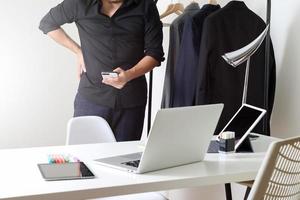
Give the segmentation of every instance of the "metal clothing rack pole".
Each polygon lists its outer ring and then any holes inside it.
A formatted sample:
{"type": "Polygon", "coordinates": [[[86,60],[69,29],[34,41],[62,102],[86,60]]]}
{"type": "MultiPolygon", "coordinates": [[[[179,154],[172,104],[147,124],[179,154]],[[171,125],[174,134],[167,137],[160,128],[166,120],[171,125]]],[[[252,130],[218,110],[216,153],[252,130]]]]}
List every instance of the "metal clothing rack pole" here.
{"type": "Polygon", "coordinates": [[[153,71],[150,71],[149,78],[149,94],[148,99],[149,97],[148,102],[148,114],[147,129],[147,133],[148,135],[151,127],[151,120],[152,104],[152,93],[153,77],[153,71]]]}
{"type": "Polygon", "coordinates": [[[270,44],[271,40],[270,39],[270,33],[271,15],[271,0],[267,0],[267,7],[266,24],[269,24],[269,28],[268,32],[266,36],[265,53],[265,71],[264,90],[264,106],[267,111],[267,115],[263,118],[263,129],[264,133],[266,133],[271,134],[269,129],[267,128],[269,127],[268,125],[269,121],[268,112],[270,112],[269,107],[269,84],[270,60],[270,44]]]}
{"type": "MultiPolygon", "coordinates": [[[[149,86],[148,101],[148,116],[147,120],[148,118],[147,123],[147,133],[148,135],[151,127],[151,120],[152,104],[152,93],[153,77],[153,71],[150,71],[149,76],[149,86]]],[[[156,4],[158,0],[154,0],[154,1],[156,4]]]]}

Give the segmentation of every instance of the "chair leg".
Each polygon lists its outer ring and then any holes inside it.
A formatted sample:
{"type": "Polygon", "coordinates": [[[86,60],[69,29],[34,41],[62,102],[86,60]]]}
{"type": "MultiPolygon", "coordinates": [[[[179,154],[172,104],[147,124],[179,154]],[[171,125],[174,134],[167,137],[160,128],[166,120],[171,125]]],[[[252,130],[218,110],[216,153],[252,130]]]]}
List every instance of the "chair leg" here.
{"type": "Polygon", "coordinates": [[[231,183],[230,185],[230,183],[226,183],[225,186],[225,188],[226,200],[232,200],[231,183]]]}
{"type": "Polygon", "coordinates": [[[250,192],[251,190],[251,188],[249,187],[247,187],[244,198],[244,200],[247,200],[250,192]]]}

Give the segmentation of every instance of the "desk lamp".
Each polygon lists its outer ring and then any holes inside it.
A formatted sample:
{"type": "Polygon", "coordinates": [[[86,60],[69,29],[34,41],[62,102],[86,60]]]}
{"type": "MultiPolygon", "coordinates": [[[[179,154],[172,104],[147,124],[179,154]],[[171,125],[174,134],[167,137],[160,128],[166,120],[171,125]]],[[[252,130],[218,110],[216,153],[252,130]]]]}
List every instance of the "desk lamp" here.
{"type": "Polygon", "coordinates": [[[247,61],[246,66],[244,84],[242,103],[242,104],[246,103],[247,97],[248,82],[249,76],[249,69],[251,56],[256,52],[264,40],[268,32],[269,26],[270,25],[267,25],[264,31],[254,40],[251,43],[244,47],[235,51],[229,52],[224,54],[222,57],[227,63],[234,67],[236,67],[247,61]]]}

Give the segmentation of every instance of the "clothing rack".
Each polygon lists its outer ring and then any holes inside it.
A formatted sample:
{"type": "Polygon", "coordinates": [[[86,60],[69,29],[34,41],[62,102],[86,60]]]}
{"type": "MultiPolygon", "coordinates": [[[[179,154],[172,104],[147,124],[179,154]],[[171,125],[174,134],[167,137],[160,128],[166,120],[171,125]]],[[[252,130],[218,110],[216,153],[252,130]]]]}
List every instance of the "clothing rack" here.
{"type": "MultiPolygon", "coordinates": [[[[270,45],[270,27],[266,36],[265,51],[265,71],[264,90],[264,106],[268,111],[268,106],[269,96],[268,92],[269,84],[269,69],[270,45]]],[[[152,102],[152,97],[153,77],[153,71],[151,70],[149,74],[149,85],[148,104],[148,114],[147,129],[147,133],[149,133],[151,126],[151,122],[152,102]]],[[[271,24],[271,0],[266,0],[267,2],[266,8],[267,8],[266,20],[266,24],[272,25],[271,24]]],[[[269,131],[267,127],[268,121],[269,120],[267,116],[263,118],[263,130],[266,134],[269,131]]],[[[154,0],[155,3],[159,2],[157,1],[159,0],[154,0]]]]}
{"type": "MultiPolygon", "coordinates": [[[[266,24],[269,24],[269,28],[268,32],[266,36],[265,51],[265,70],[264,91],[264,106],[267,111],[268,111],[268,105],[269,97],[268,93],[269,83],[269,67],[270,47],[270,40],[271,10],[271,0],[267,0],[267,5],[266,24]]],[[[153,75],[153,71],[151,71],[149,75],[149,91],[148,112],[148,116],[147,133],[149,133],[151,125],[151,121],[152,101],[152,95],[153,75]]],[[[226,200],[232,200],[231,186],[228,182],[225,186],[226,200]]],[[[269,131],[267,127],[268,121],[269,120],[267,116],[263,118],[263,130],[266,134],[269,131]]],[[[247,188],[247,191],[245,197],[248,196],[249,192],[249,188],[247,188]]],[[[154,0],[155,4],[159,0],[154,0]]]]}

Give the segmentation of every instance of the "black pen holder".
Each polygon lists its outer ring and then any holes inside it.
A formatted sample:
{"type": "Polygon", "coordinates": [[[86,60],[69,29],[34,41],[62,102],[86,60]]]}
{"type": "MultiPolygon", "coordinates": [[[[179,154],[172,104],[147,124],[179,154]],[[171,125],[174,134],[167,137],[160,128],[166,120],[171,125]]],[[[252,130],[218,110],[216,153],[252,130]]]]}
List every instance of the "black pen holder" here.
{"type": "Polygon", "coordinates": [[[235,148],[234,150],[235,146],[235,140],[234,138],[228,139],[224,139],[220,138],[219,141],[219,152],[223,153],[227,153],[234,152],[235,148]]]}

